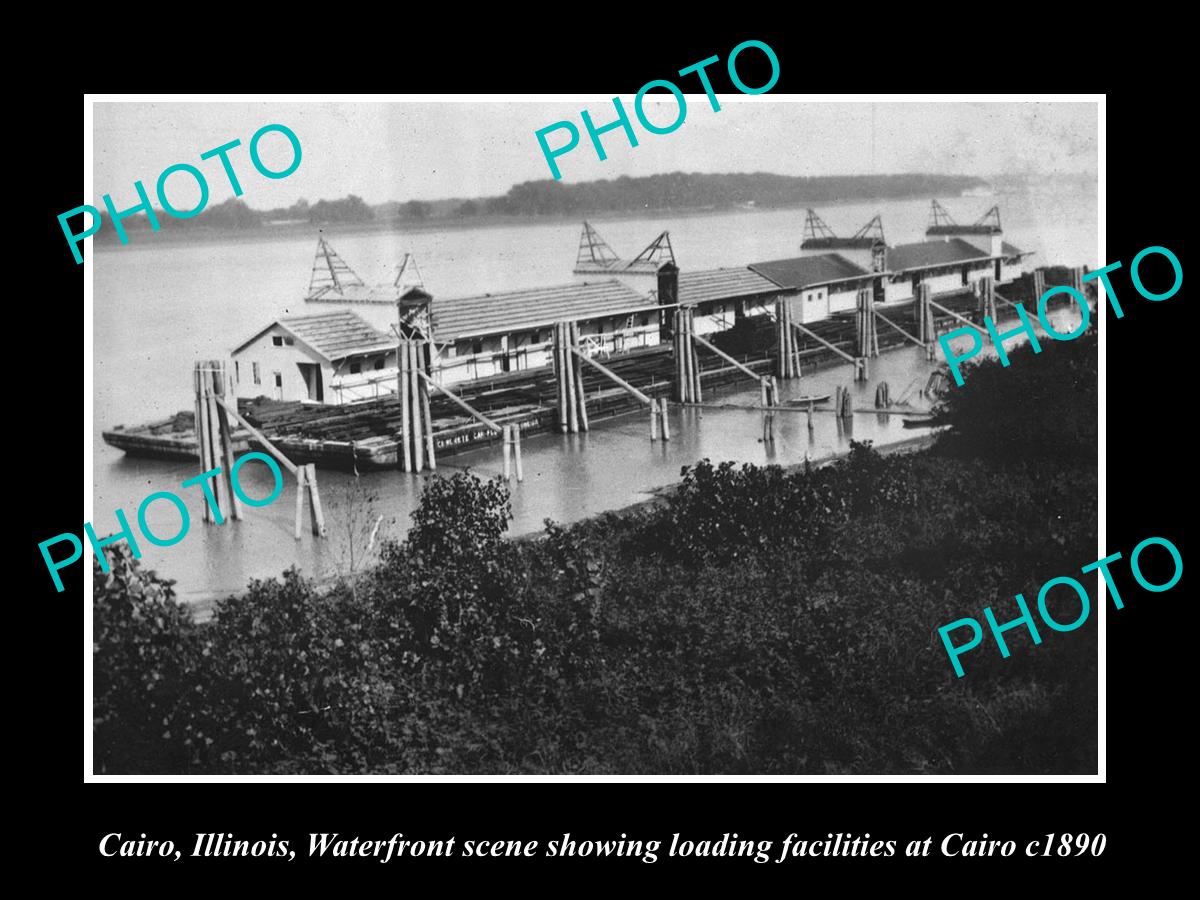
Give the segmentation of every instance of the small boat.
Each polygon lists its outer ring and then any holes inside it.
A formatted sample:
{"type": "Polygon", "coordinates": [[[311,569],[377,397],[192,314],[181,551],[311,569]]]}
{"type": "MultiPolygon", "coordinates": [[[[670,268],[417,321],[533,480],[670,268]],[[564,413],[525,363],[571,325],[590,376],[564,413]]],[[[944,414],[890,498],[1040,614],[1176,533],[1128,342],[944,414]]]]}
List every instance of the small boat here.
{"type": "Polygon", "coordinates": [[[783,405],[793,407],[807,407],[810,403],[814,404],[821,404],[829,401],[831,395],[826,394],[824,395],[808,395],[800,397],[792,398],[783,401],[783,405]]]}

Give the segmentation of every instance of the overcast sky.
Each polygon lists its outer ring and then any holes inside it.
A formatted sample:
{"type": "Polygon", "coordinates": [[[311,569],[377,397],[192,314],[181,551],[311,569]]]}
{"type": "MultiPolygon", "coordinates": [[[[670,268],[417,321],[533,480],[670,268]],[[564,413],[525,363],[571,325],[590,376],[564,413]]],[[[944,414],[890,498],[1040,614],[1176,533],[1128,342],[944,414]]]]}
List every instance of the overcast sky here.
{"type": "MultiPolygon", "coordinates": [[[[615,118],[611,100],[396,103],[96,103],[94,111],[95,204],[108,192],[120,209],[137,203],[132,184],[140,178],[152,196],[159,172],[175,162],[193,163],[207,175],[213,204],[233,196],[217,159],[200,162],[199,154],[238,137],[243,145],[229,154],[251,207],[262,209],[357,194],[368,202],[503,194],[515,183],[552,177],[533,133],[559,120],[573,120],[582,133],[580,146],[557,160],[566,182],[670,172],[767,172],[789,175],[860,174],[911,172],[989,176],[1000,174],[1095,174],[1097,170],[1097,111],[1094,103],[804,103],[721,95],[717,113],[703,94],[688,97],[687,118],[673,134],[653,135],[643,130],[632,113],[633,97],[622,97],[640,142],[632,149],[619,128],[602,136],[609,159],[599,161],[580,122],[579,110],[588,108],[597,127],[615,118]],[[255,130],[268,123],[284,123],[296,133],[304,151],[300,167],[285,179],[267,180],[252,169],[247,146],[255,130]]],[[[261,153],[271,167],[283,168],[290,158],[286,140],[276,133],[264,139],[261,153]]],[[[187,209],[197,196],[187,175],[171,176],[169,197],[176,208],[187,209]]],[[[666,125],[678,114],[674,102],[646,105],[649,120],[666,125]]],[[[552,147],[567,139],[563,131],[549,137],[552,147]]]]}

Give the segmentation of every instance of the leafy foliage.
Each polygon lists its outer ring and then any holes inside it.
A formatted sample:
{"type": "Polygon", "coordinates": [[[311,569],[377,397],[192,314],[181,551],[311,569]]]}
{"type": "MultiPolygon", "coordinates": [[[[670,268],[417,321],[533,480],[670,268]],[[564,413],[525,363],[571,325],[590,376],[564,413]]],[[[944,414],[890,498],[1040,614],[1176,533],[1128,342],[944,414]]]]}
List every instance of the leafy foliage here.
{"type": "Polygon", "coordinates": [[[986,645],[963,658],[968,677],[955,679],[936,627],[991,605],[1002,620],[1015,613],[1014,593],[1032,594],[1050,577],[1077,572],[1095,551],[1095,343],[1082,339],[1046,348],[1040,356],[979,365],[944,405],[950,434],[930,452],[886,455],[857,443],[845,459],[810,471],[701,462],[684,470],[678,491],[648,511],[606,515],[566,528],[548,522],[539,539],[508,541],[509,499],[505,485],[463,473],[431,479],[406,540],[383,545],[379,564],[348,585],[317,586],[291,571],[219,603],[213,621],[197,625],[173,598],[171,588],[117,552],[111,577],[96,576],[96,766],[111,772],[538,772],[567,773],[1090,772],[1096,767],[1096,651],[1094,622],[1068,634],[1048,634],[1040,647],[1013,630],[1008,660],[986,645]]]}

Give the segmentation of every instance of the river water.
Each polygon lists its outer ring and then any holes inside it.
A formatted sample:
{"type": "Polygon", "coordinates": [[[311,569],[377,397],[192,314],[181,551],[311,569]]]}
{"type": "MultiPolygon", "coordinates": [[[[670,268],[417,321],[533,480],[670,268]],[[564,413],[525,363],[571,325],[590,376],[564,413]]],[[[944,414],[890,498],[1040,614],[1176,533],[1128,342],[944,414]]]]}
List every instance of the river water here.
{"type": "MultiPolygon", "coordinates": [[[[198,490],[177,487],[197,472],[195,464],[131,458],[104,443],[99,433],[118,424],[133,425],[192,408],[191,371],[195,359],[227,356],[229,350],[280,314],[301,313],[317,239],[313,235],[240,237],[224,242],[187,243],[143,234],[138,244],[95,252],[93,522],[99,535],[116,529],[114,510],[121,507],[132,520],[143,497],[156,490],[176,490],[188,501],[193,526],[181,543],[164,549],[141,542],[144,564],[175,580],[180,599],[196,602],[239,591],[252,578],[273,577],[292,564],[311,576],[350,571],[376,521],[383,517],[377,536],[403,537],[426,476],[382,471],[361,476],[322,470],[318,477],[330,537],[294,539],[295,482],[271,506],[247,510],[243,522],[203,526],[198,490]]],[[[887,444],[913,437],[896,416],[856,415],[849,430],[827,413],[817,413],[811,436],[803,413],[778,413],[773,444],[763,444],[761,412],[732,409],[672,409],[672,441],[651,443],[645,413],[595,422],[589,435],[535,435],[524,440],[525,483],[512,485],[513,534],[537,531],[546,517],[564,523],[637,502],[679,479],[681,467],[700,460],[790,464],[843,452],[851,439],[887,444]]],[[[385,233],[326,233],[334,247],[367,283],[389,282],[404,252],[414,253],[428,290],[438,298],[570,282],[580,223],[557,221],[537,224],[385,233]]],[[[803,210],[745,211],[714,214],[631,217],[593,222],[619,255],[631,257],[663,229],[668,229],[682,270],[739,265],[797,254],[803,210]]],[[[994,198],[942,198],[959,221],[969,221],[999,202],[1008,242],[1037,253],[1035,264],[1097,264],[1095,192],[1053,184],[994,198]]],[[[905,348],[873,360],[871,382],[852,386],[849,365],[826,369],[780,386],[783,397],[832,392],[838,383],[855,391],[855,408],[871,408],[877,382],[887,380],[894,400],[911,385],[914,399],[932,367],[917,348],[905,348]]],[[[914,200],[822,206],[821,213],[838,234],[849,233],[880,211],[890,244],[922,240],[929,202],[914,200]]],[[[484,477],[500,473],[501,447],[495,445],[438,461],[443,472],[467,467],[484,477]]],[[[162,535],[176,534],[179,516],[168,503],[150,508],[149,527],[162,535]]],[[[264,466],[243,469],[251,495],[263,496],[271,490],[264,466]]],[[[384,306],[355,309],[383,331],[393,321],[394,309],[384,306]]],[[[758,388],[722,392],[718,403],[757,405],[758,388]]]]}

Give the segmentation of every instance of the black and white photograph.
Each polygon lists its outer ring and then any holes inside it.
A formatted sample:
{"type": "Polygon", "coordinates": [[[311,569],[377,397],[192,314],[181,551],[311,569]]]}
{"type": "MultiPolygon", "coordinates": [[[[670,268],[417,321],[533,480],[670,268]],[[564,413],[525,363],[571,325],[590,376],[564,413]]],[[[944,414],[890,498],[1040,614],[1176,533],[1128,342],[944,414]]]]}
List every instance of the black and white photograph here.
{"type": "MultiPolygon", "coordinates": [[[[79,569],[90,586],[90,732],[84,735],[91,776],[411,776],[944,778],[1101,777],[1100,616],[1100,553],[1099,320],[1105,315],[1102,98],[929,96],[820,99],[724,84],[706,94],[693,74],[635,96],[94,97],[86,205],[60,218],[64,259],[84,271],[89,334],[84,446],[92,487],[85,522],[43,536],[44,590],[79,569]]],[[[1165,591],[1174,545],[1138,546],[1144,576],[1165,591]]],[[[1139,263],[1146,290],[1166,294],[1176,258],[1155,251],[1139,263]]],[[[1117,289],[1126,307],[1147,303],[1128,285],[1129,258],[1117,289]]]]}

